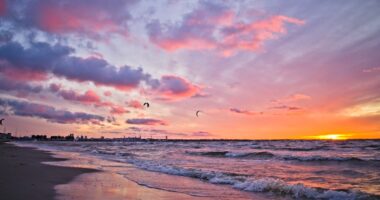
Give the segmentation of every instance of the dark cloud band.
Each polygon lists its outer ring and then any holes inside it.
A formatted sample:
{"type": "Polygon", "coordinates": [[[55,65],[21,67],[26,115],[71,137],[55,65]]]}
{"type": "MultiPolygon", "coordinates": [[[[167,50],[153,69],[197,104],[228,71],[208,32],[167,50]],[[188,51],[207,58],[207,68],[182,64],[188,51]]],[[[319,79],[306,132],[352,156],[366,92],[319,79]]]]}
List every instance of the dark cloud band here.
{"type": "MultiPolygon", "coordinates": [[[[13,114],[18,116],[33,117],[45,119],[49,122],[52,122],[65,124],[76,123],[80,124],[91,123],[98,123],[104,121],[104,117],[97,115],[80,112],[73,112],[62,110],[58,110],[51,106],[23,101],[14,100],[6,99],[0,99],[0,106],[5,107],[10,110],[13,114]]],[[[5,110],[7,109],[2,109],[5,110]]]]}

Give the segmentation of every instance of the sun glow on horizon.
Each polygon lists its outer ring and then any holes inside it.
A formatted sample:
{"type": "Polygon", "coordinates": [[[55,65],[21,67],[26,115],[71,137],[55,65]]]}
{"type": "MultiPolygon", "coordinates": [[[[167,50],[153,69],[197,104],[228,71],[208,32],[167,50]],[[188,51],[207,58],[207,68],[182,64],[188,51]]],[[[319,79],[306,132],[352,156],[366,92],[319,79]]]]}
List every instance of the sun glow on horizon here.
{"type": "Polygon", "coordinates": [[[324,135],[310,136],[314,139],[325,140],[345,140],[349,139],[349,136],[351,135],[343,134],[328,134],[324,135]]]}

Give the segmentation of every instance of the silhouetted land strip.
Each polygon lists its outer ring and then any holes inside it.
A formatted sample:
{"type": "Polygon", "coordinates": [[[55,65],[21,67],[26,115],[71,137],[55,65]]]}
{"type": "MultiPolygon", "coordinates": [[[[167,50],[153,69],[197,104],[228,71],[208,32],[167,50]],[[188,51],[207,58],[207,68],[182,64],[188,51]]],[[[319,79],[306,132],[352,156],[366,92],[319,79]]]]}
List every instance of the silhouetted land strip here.
{"type": "Polygon", "coordinates": [[[49,161],[61,161],[65,159],[53,158],[50,153],[26,147],[18,147],[11,144],[4,143],[0,143],[0,193],[1,199],[13,200],[38,199],[54,199],[55,195],[54,185],[69,183],[72,180],[78,175],[89,172],[95,172],[95,170],[89,169],[54,166],[43,164],[40,162],[49,161]]]}

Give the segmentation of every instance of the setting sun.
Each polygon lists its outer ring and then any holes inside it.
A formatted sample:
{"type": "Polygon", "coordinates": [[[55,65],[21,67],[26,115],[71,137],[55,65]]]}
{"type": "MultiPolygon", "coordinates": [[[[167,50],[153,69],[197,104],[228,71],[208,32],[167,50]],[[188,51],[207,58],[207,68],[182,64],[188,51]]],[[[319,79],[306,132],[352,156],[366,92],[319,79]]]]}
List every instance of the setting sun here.
{"type": "Polygon", "coordinates": [[[323,135],[313,136],[314,139],[327,140],[344,140],[349,139],[349,135],[343,134],[326,134],[328,135],[323,135]]]}

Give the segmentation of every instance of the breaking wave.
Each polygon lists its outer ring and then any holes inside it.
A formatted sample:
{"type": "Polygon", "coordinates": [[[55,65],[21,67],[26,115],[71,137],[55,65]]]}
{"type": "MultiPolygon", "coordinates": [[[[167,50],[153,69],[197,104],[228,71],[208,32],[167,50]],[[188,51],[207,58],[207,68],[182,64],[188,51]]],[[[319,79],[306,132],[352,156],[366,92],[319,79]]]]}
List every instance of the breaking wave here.
{"type": "Polygon", "coordinates": [[[265,151],[242,153],[238,152],[220,151],[209,151],[205,152],[185,152],[190,155],[201,156],[224,158],[231,158],[254,159],[271,159],[291,161],[298,161],[303,162],[307,161],[330,162],[334,161],[337,162],[364,162],[368,161],[375,162],[380,162],[380,160],[373,159],[369,159],[354,157],[333,157],[317,155],[300,156],[296,155],[280,155],[265,151]]]}
{"type": "Polygon", "coordinates": [[[330,200],[347,199],[376,199],[380,197],[360,192],[348,190],[342,191],[319,188],[308,187],[302,184],[290,184],[279,179],[269,178],[255,178],[234,174],[228,174],[219,172],[188,168],[184,168],[156,163],[149,161],[138,160],[130,159],[129,162],[140,168],[145,170],[163,173],[171,175],[176,175],[189,177],[198,179],[209,182],[209,183],[229,185],[236,189],[252,192],[258,192],[275,194],[281,196],[286,196],[303,199],[326,199],[330,200]]]}

